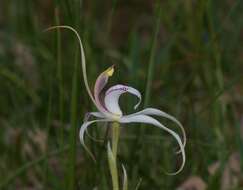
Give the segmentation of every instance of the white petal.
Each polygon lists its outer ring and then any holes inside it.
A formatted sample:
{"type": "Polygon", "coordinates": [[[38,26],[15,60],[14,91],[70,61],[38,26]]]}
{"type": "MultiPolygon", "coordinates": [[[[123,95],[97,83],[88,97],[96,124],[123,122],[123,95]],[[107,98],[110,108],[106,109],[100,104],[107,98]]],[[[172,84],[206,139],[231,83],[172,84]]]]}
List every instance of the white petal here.
{"type": "Polygon", "coordinates": [[[128,92],[138,97],[139,99],[139,101],[134,107],[135,110],[139,105],[141,101],[141,95],[139,91],[131,87],[123,85],[116,85],[114,86],[113,86],[106,91],[105,97],[104,102],[105,100],[105,107],[111,112],[117,115],[122,115],[122,111],[120,110],[119,101],[119,97],[124,93],[128,92]]]}
{"type": "Polygon", "coordinates": [[[89,153],[93,160],[95,160],[94,156],[93,155],[87,147],[84,142],[84,134],[88,127],[92,124],[96,122],[106,122],[111,120],[106,119],[102,119],[100,120],[96,120],[85,122],[83,123],[80,129],[79,135],[81,143],[87,152],[89,153]]]}
{"type": "Polygon", "coordinates": [[[149,116],[140,114],[142,115],[136,115],[128,117],[126,116],[122,117],[119,122],[122,123],[142,123],[151,124],[160,128],[166,131],[172,135],[177,141],[180,147],[180,149],[182,156],[182,163],[180,167],[177,171],[173,173],[168,173],[172,175],[173,175],[177,174],[182,171],[183,168],[185,163],[185,152],[184,147],[180,138],[178,134],[171,130],[167,128],[155,119],[149,116]]]}
{"type": "Polygon", "coordinates": [[[91,116],[93,116],[99,118],[105,118],[105,115],[103,113],[99,112],[89,112],[85,114],[84,122],[88,121],[91,116]]]}
{"type": "MultiPolygon", "coordinates": [[[[98,117],[96,118],[101,118],[103,119],[107,117],[102,113],[100,112],[89,112],[85,114],[84,121],[82,122],[87,122],[91,116],[98,117]]],[[[104,139],[98,139],[94,137],[89,133],[88,129],[86,129],[86,133],[89,138],[96,142],[104,142],[104,139]]]]}
{"type": "MultiPolygon", "coordinates": [[[[164,117],[176,123],[180,128],[182,132],[183,136],[183,145],[185,148],[186,142],[186,134],[184,128],[180,122],[174,117],[158,109],[152,108],[147,108],[143,110],[133,114],[127,115],[125,116],[127,117],[131,117],[133,116],[142,114],[147,115],[152,115],[164,117]]],[[[181,151],[177,152],[178,153],[181,151]]]]}

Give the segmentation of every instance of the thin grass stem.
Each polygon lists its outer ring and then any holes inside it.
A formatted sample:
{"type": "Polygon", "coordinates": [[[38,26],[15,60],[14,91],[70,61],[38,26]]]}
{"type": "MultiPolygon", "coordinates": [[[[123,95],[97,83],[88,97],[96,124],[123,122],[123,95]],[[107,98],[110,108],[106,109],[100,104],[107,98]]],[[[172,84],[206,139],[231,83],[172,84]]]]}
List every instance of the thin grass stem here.
{"type": "Polygon", "coordinates": [[[160,28],[161,19],[162,9],[159,3],[158,6],[158,10],[156,14],[156,23],[154,32],[152,42],[150,54],[149,63],[148,71],[147,76],[147,81],[146,85],[145,96],[144,107],[147,107],[149,103],[150,99],[152,86],[152,82],[154,74],[155,61],[155,57],[157,41],[158,36],[160,28]]]}
{"type": "MultiPolygon", "coordinates": [[[[150,50],[149,66],[147,75],[147,79],[145,95],[144,107],[147,107],[149,104],[151,93],[153,76],[154,76],[155,57],[157,41],[158,36],[160,27],[162,11],[162,9],[159,1],[157,1],[157,9],[155,14],[156,16],[156,22],[153,36],[152,40],[151,51],[150,50]]],[[[141,163],[143,158],[142,153],[143,155],[143,139],[145,132],[145,126],[143,125],[142,124],[139,133],[139,137],[136,144],[134,149],[132,150],[134,151],[139,150],[138,153],[138,158],[133,160],[137,160],[138,159],[140,161],[137,163],[141,163]]],[[[137,176],[138,171],[138,167],[134,167],[133,174],[133,176],[137,176]]]]}
{"type": "MultiPolygon", "coordinates": [[[[46,155],[50,154],[49,153],[49,143],[50,139],[49,136],[51,126],[52,112],[52,100],[53,92],[51,86],[51,82],[50,84],[49,91],[49,95],[48,106],[46,120],[46,133],[47,137],[46,148],[46,155]]],[[[48,156],[47,158],[46,156],[44,165],[45,169],[44,171],[45,175],[45,186],[47,189],[48,185],[47,187],[48,181],[48,173],[49,169],[48,156]]],[[[51,78],[50,81],[52,81],[51,78]]]]}
{"type": "MultiPolygon", "coordinates": [[[[59,85],[59,116],[61,125],[60,130],[59,137],[61,148],[64,144],[64,125],[63,127],[64,121],[64,102],[63,77],[62,65],[61,48],[61,33],[60,28],[57,28],[57,34],[56,38],[57,44],[57,76],[59,85]]],[[[60,25],[59,12],[59,7],[56,7],[55,12],[55,19],[56,25],[60,25]]]]}
{"type": "MultiPolygon", "coordinates": [[[[70,148],[68,164],[69,165],[68,172],[68,189],[71,190],[76,189],[75,186],[75,177],[76,169],[75,171],[76,158],[77,140],[76,142],[77,136],[77,92],[78,74],[78,66],[79,62],[77,58],[75,61],[75,62],[73,74],[72,83],[71,105],[71,129],[69,138],[70,148]]],[[[76,51],[76,58],[77,56],[78,55],[76,51]]]]}

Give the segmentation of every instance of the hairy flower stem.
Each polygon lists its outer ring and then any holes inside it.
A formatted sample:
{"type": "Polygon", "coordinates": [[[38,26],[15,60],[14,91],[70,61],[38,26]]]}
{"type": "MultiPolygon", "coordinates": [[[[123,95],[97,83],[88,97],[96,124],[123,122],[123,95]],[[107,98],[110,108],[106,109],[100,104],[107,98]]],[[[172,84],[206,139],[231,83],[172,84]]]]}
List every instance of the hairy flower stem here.
{"type": "Polygon", "coordinates": [[[119,190],[118,170],[117,167],[117,150],[119,138],[120,131],[119,127],[119,123],[117,122],[113,122],[112,125],[112,148],[111,150],[108,144],[108,159],[110,171],[112,179],[113,190],[119,190]]]}

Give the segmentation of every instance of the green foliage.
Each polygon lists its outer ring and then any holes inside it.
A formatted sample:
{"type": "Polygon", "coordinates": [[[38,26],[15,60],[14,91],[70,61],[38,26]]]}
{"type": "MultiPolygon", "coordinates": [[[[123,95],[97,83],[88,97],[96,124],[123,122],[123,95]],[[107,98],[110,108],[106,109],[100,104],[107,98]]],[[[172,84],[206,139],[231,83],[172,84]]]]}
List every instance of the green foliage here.
{"type": "MultiPolygon", "coordinates": [[[[240,167],[243,162],[242,137],[243,79],[242,75],[243,67],[242,61],[243,42],[242,37],[243,17],[242,13],[243,1],[239,0],[219,1],[206,0],[152,1],[140,0],[122,1],[117,0],[95,1],[82,0],[30,1],[1,1],[0,10],[0,175],[0,189],[45,189],[58,190],[91,189],[108,190],[112,185],[108,167],[106,149],[109,128],[101,125],[91,128],[90,134],[100,139],[105,138],[105,142],[98,143],[86,138],[86,142],[97,159],[97,163],[93,162],[81,146],[77,134],[85,113],[94,110],[83,83],[81,74],[80,59],[77,42],[71,33],[60,29],[50,32],[42,32],[50,26],[61,24],[69,25],[77,29],[83,39],[86,57],[89,82],[92,87],[99,73],[115,63],[115,72],[109,84],[117,82],[130,85],[141,91],[146,100],[146,106],[156,107],[175,115],[183,124],[187,132],[188,142],[186,149],[187,162],[183,172],[175,176],[167,176],[164,171],[174,171],[180,165],[180,157],[174,154],[175,143],[170,137],[158,130],[145,125],[142,127],[131,123],[131,127],[122,128],[118,151],[118,159],[126,168],[129,184],[128,189],[135,189],[141,178],[139,189],[175,189],[189,177],[194,175],[199,176],[207,183],[209,189],[220,189],[223,173],[231,154],[238,152],[240,156],[240,167]],[[209,174],[208,167],[217,160],[221,164],[214,176],[209,174]]],[[[120,99],[124,113],[131,113],[135,99],[125,96],[120,99]]],[[[242,183],[236,183],[231,189],[242,189],[242,183]]],[[[165,125],[174,127],[170,122],[163,121],[165,125]]],[[[122,179],[122,168],[118,168],[120,177],[122,179]]]]}

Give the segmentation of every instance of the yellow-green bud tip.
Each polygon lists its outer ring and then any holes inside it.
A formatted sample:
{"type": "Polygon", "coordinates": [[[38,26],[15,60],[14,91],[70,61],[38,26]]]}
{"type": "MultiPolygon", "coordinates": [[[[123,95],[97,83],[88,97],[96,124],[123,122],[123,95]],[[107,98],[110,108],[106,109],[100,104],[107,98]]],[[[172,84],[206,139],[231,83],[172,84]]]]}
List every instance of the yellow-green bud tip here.
{"type": "Polygon", "coordinates": [[[106,73],[109,77],[113,75],[114,71],[114,66],[109,67],[106,71],[106,73]]]}

